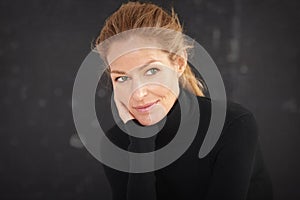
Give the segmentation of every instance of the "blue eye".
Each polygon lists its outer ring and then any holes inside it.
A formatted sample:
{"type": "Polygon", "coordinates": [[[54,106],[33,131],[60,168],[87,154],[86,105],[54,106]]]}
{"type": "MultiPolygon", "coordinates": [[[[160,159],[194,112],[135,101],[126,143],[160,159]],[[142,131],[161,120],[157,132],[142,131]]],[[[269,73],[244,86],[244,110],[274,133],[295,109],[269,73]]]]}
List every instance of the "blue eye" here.
{"type": "Polygon", "coordinates": [[[122,83],[126,81],[127,79],[128,81],[128,77],[126,76],[123,76],[115,78],[115,81],[118,82],[122,83]]]}
{"type": "Polygon", "coordinates": [[[146,71],[146,75],[153,75],[155,74],[160,70],[156,68],[152,68],[146,71]]]}

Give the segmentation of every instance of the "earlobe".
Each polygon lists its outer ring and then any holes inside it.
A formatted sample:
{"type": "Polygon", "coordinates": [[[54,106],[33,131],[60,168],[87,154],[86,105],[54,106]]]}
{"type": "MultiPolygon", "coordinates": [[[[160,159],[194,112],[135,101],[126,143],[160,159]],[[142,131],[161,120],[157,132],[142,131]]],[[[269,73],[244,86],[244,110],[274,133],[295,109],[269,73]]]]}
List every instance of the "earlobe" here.
{"type": "Polygon", "coordinates": [[[183,68],[185,67],[178,65],[176,66],[177,68],[177,76],[179,79],[182,74],[183,74],[184,70],[183,68]]]}
{"type": "Polygon", "coordinates": [[[185,60],[183,57],[178,57],[178,62],[177,60],[178,66],[177,64],[178,73],[178,77],[180,77],[184,72],[186,68],[187,64],[186,58],[185,60]]]}

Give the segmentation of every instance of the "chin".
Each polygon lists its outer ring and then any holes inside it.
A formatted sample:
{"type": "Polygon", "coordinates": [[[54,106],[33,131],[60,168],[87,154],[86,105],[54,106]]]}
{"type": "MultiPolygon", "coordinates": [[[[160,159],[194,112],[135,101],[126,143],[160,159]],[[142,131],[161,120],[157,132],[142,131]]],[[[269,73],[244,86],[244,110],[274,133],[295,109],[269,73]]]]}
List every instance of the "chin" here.
{"type": "Polygon", "coordinates": [[[133,115],[138,122],[144,126],[148,126],[153,125],[161,121],[167,114],[168,113],[165,107],[158,103],[153,107],[152,107],[150,111],[144,112],[137,112],[135,109],[132,113],[134,114],[133,115]]]}
{"type": "Polygon", "coordinates": [[[157,123],[163,119],[164,117],[165,116],[156,117],[158,116],[154,117],[148,116],[146,117],[141,117],[135,118],[139,121],[138,122],[144,126],[148,126],[153,125],[157,123]]]}

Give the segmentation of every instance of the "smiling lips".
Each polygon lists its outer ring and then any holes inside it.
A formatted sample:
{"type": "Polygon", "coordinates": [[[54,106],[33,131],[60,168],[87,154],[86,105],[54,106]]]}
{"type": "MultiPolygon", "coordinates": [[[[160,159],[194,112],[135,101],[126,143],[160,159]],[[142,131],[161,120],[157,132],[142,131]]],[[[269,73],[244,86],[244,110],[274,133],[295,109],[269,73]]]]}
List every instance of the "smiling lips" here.
{"type": "Polygon", "coordinates": [[[142,113],[150,111],[159,101],[159,100],[156,101],[151,103],[145,104],[141,106],[132,107],[135,109],[139,112],[143,112],[142,113]]]}

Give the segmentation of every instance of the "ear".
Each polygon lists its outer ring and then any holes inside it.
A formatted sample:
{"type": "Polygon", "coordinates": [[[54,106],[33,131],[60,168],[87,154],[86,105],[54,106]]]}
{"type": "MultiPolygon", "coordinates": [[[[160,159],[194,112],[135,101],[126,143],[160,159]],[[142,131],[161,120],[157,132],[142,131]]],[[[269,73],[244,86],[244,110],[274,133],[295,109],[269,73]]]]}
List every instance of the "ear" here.
{"type": "Polygon", "coordinates": [[[184,72],[186,68],[187,64],[187,55],[185,50],[182,55],[177,55],[176,58],[174,62],[177,67],[178,77],[180,77],[184,72]]]}

